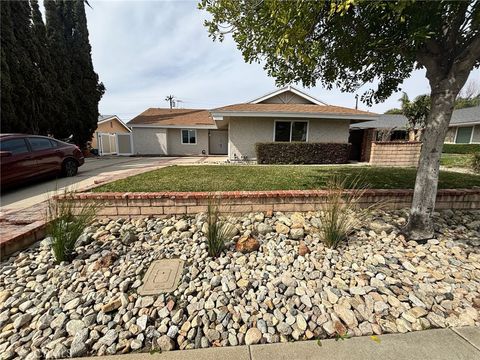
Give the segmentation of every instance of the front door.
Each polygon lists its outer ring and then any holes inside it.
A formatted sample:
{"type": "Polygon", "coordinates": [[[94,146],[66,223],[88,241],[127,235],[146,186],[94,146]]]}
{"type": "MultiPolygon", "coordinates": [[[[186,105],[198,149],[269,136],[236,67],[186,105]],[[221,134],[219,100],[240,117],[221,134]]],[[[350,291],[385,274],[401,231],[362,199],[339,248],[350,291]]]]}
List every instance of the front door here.
{"type": "Polygon", "coordinates": [[[228,155],[228,130],[210,130],[209,135],[209,154],[214,155],[228,155]]]}
{"type": "Polygon", "coordinates": [[[353,130],[350,130],[349,140],[350,146],[350,151],[349,160],[360,161],[361,161],[362,149],[364,134],[364,130],[362,129],[357,129],[353,130]]]}

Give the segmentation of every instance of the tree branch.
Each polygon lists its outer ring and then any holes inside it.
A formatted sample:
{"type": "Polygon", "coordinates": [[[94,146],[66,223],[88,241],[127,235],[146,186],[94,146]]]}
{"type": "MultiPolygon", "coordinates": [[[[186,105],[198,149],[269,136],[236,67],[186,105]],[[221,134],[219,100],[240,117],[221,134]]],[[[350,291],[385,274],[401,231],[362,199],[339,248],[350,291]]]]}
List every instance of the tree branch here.
{"type": "Polygon", "coordinates": [[[451,69],[451,73],[455,74],[456,72],[461,71],[466,71],[470,70],[473,66],[480,58],[480,33],[474,36],[469,45],[464,48],[455,61],[451,69]]]}
{"type": "Polygon", "coordinates": [[[459,35],[459,31],[462,25],[466,20],[466,15],[469,6],[469,2],[461,2],[457,11],[454,17],[451,21],[449,26],[449,30],[446,37],[446,48],[454,48],[459,35]]]}

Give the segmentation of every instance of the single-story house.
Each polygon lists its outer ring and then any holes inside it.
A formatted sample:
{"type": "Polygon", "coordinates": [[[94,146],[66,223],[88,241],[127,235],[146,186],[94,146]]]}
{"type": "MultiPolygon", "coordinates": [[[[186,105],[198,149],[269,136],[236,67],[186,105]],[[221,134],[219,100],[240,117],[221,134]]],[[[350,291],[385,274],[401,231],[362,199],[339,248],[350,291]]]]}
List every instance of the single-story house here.
{"type": "Polygon", "coordinates": [[[132,129],[134,153],[140,155],[227,155],[229,159],[256,159],[255,144],[261,142],[290,142],[294,141],[309,142],[338,143],[347,144],[349,139],[349,127],[353,123],[375,120],[379,115],[370,112],[329,105],[291,86],[287,86],[248,102],[231,105],[209,110],[201,109],[179,109],[149,108],[126,124],[132,129]]]}
{"type": "Polygon", "coordinates": [[[130,136],[131,130],[117,115],[99,115],[97,128],[91,140],[91,147],[94,149],[98,149],[99,155],[110,155],[114,154],[121,155],[131,155],[133,152],[130,136]]]}

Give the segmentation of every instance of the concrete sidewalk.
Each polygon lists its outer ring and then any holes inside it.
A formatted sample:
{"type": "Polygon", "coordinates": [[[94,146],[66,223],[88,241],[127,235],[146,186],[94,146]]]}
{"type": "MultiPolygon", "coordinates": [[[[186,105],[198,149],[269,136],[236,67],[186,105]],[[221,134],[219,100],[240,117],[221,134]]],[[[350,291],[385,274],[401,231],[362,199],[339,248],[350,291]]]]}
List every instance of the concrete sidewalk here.
{"type": "Polygon", "coordinates": [[[194,350],[175,351],[162,353],[141,353],[103,357],[83,358],[93,360],[138,360],[147,358],[154,360],[185,360],[189,359],[202,360],[307,360],[345,360],[350,359],[359,360],[475,360],[480,359],[480,328],[474,327],[464,327],[466,328],[428,330],[402,334],[393,334],[377,336],[378,341],[374,341],[371,337],[359,337],[336,341],[332,339],[320,341],[320,346],[317,341],[306,341],[261,345],[200,349],[194,350]]]}

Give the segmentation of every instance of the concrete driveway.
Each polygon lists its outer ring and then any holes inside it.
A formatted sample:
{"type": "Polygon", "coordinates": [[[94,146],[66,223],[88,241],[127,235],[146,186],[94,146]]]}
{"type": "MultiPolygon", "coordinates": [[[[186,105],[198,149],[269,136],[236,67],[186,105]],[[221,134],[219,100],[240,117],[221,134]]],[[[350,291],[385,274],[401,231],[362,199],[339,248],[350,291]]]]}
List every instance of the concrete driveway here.
{"type": "Polygon", "coordinates": [[[57,191],[61,191],[66,188],[73,190],[78,190],[92,185],[99,181],[103,181],[112,177],[124,177],[161,167],[174,164],[203,163],[207,159],[200,157],[184,157],[180,158],[168,157],[100,157],[96,158],[87,158],[85,164],[79,168],[78,176],[67,178],[62,178],[39,181],[30,183],[1,194],[0,199],[1,209],[1,213],[5,213],[13,210],[20,210],[35,205],[44,201],[57,191]]]}

